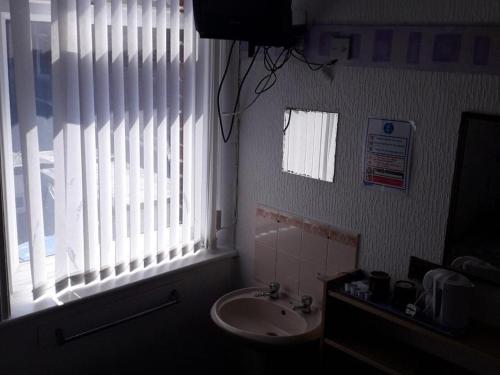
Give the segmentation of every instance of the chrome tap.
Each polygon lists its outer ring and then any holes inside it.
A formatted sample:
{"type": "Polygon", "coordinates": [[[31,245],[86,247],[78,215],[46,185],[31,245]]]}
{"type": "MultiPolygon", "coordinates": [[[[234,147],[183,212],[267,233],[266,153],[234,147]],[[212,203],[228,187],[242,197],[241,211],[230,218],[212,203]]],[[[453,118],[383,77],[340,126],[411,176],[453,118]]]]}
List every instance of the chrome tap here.
{"type": "Polygon", "coordinates": [[[292,308],[294,310],[298,310],[299,308],[302,312],[303,313],[310,313],[313,299],[311,296],[307,295],[303,295],[301,298],[301,304],[299,305],[294,305],[293,302],[289,302],[293,305],[292,308]]]}
{"type": "Polygon", "coordinates": [[[255,294],[256,297],[262,297],[267,296],[271,298],[272,299],[278,299],[279,297],[279,293],[280,285],[278,282],[274,281],[269,284],[269,289],[255,294]]]}

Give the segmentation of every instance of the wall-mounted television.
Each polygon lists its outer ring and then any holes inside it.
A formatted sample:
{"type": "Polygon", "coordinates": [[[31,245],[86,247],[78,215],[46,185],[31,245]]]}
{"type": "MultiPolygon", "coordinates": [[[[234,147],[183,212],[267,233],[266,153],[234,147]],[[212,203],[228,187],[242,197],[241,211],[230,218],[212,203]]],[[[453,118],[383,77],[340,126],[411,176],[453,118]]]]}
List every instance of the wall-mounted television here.
{"type": "Polygon", "coordinates": [[[260,46],[289,46],[293,44],[291,0],[252,0],[248,1],[232,0],[193,0],[195,22],[196,28],[202,38],[233,40],[246,41],[253,45],[260,46]]]}

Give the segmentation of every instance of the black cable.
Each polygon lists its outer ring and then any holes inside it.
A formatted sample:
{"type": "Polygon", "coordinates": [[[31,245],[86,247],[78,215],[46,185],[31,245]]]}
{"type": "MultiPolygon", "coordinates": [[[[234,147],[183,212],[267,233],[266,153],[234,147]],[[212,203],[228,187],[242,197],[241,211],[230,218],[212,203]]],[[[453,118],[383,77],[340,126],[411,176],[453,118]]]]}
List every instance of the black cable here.
{"type": "Polygon", "coordinates": [[[224,81],[228,72],[231,59],[233,51],[236,41],[233,41],[231,45],[229,54],[227,60],[225,69],[221,80],[219,86],[217,96],[217,107],[218,111],[219,123],[223,139],[225,139],[224,132],[224,130],[220,105],[220,97],[224,81]]]}
{"type": "Polygon", "coordinates": [[[304,63],[307,64],[308,68],[313,71],[317,71],[322,69],[325,67],[333,65],[339,60],[335,59],[330,61],[331,62],[325,63],[320,63],[310,62],[306,57],[303,51],[301,51],[297,49],[293,49],[292,52],[292,56],[299,61],[304,63]]]}
{"type": "Polygon", "coordinates": [[[287,63],[291,56],[292,50],[289,48],[283,48],[281,52],[274,62],[269,53],[269,47],[265,47],[264,52],[264,67],[269,73],[263,77],[258,83],[255,89],[255,94],[260,95],[273,87],[277,81],[277,77],[276,72],[280,69],[287,63]],[[280,60],[284,53],[286,53],[284,59],[280,64],[280,60]]]}
{"type": "MultiPolygon", "coordinates": [[[[262,93],[270,89],[276,83],[277,79],[276,74],[266,74],[258,83],[255,89],[254,88],[255,95],[254,99],[243,109],[236,112],[228,113],[229,116],[233,114],[238,115],[244,112],[254,105],[257,101],[262,93]],[[269,82],[272,78],[273,80],[270,85],[269,82]],[[260,89],[262,85],[264,88],[260,89]]],[[[291,56],[291,50],[284,48],[282,52],[276,61],[277,62],[273,62],[268,52],[271,47],[264,47],[264,68],[267,70],[275,73],[279,69],[286,63],[291,56]],[[285,58],[281,64],[279,64],[279,60],[285,51],[288,53],[285,58]]]]}
{"type": "Polygon", "coordinates": [[[313,70],[318,70],[322,68],[323,66],[323,64],[316,63],[312,63],[308,61],[303,52],[295,49],[292,51],[292,55],[295,59],[308,65],[309,68],[313,70]]]}
{"type": "Polygon", "coordinates": [[[231,117],[231,122],[229,130],[227,137],[225,137],[222,125],[222,121],[221,124],[223,141],[226,143],[229,141],[234,125],[234,121],[236,116],[236,111],[239,104],[242,89],[245,81],[247,77],[250,72],[253,65],[260,50],[260,47],[258,47],[254,54],[254,55],[251,62],[246,71],[238,88],[238,90],[236,99],[231,117]]]}
{"type": "Polygon", "coordinates": [[[283,134],[285,134],[290,124],[291,120],[292,108],[289,108],[289,114],[287,124],[283,131],[283,134]]]}
{"type": "MultiPolygon", "coordinates": [[[[269,52],[271,47],[264,47],[263,56],[264,68],[268,73],[259,80],[254,90],[256,97],[250,105],[245,110],[255,103],[261,95],[272,88],[277,82],[277,73],[292,57],[301,62],[306,64],[311,71],[318,71],[326,67],[334,65],[337,61],[336,59],[326,63],[322,63],[310,62],[302,51],[295,48],[289,48],[283,47],[278,56],[274,61],[269,52]]],[[[224,72],[218,89],[217,98],[217,105],[219,122],[223,140],[225,144],[229,141],[234,125],[235,118],[238,113],[237,111],[243,86],[252,68],[261,47],[258,47],[238,87],[237,95],[233,110],[231,114],[231,121],[229,131],[227,135],[225,135],[220,105],[220,98],[223,85],[228,72],[233,51],[236,41],[232,41],[224,72]]],[[[288,121],[283,133],[285,133],[290,124],[292,109],[290,109],[288,121]]]]}

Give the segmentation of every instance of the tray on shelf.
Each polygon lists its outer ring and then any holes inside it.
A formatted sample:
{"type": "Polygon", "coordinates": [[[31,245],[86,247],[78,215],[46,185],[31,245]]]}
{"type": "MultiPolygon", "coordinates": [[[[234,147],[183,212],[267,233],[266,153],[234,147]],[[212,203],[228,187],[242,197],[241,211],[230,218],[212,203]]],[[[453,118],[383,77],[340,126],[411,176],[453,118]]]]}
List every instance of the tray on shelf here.
{"type": "Polygon", "coordinates": [[[459,337],[464,335],[466,331],[462,329],[455,329],[443,326],[436,323],[426,316],[421,313],[418,313],[413,317],[398,309],[392,306],[389,299],[387,302],[375,302],[371,300],[358,297],[349,293],[344,290],[344,286],[345,282],[367,280],[363,272],[358,272],[347,279],[341,277],[332,284],[331,285],[329,290],[339,294],[345,297],[373,307],[398,317],[414,323],[438,333],[451,337],[459,337]]]}

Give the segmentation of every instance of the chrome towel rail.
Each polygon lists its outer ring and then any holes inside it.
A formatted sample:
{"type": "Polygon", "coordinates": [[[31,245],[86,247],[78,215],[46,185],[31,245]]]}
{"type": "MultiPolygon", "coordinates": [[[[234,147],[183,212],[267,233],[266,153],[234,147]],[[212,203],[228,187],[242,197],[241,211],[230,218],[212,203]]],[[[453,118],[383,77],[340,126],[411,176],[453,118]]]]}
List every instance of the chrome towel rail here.
{"type": "Polygon", "coordinates": [[[150,314],[157,311],[174,305],[179,303],[180,299],[177,290],[172,290],[167,301],[162,304],[140,312],[123,318],[109,323],[107,323],[91,329],[74,334],[70,336],[65,336],[64,332],[61,328],[57,328],[55,331],[56,340],[59,345],[63,345],[69,342],[74,341],[89,335],[100,332],[105,330],[130,321],[150,314]]]}

